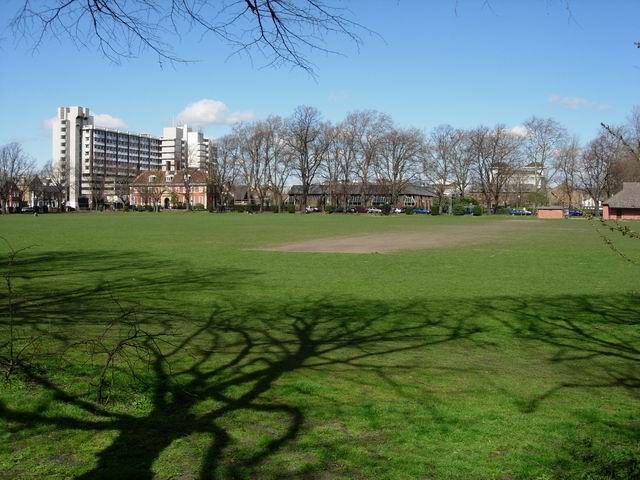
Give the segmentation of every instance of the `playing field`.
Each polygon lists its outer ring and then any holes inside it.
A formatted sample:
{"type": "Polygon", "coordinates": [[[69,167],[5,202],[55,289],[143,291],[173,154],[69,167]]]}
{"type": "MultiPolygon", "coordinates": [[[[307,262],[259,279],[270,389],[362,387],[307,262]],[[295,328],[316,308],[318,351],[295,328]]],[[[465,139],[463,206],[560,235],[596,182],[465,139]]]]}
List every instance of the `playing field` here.
{"type": "MultiPolygon", "coordinates": [[[[333,215],[181,213],[0,215],[0,234],[18,248],[34,245],[18,256],[12,271],[15,332],[27,366],[0,385],[0,478],[172,479],[215,478],[574,479],[640,478],[640,264],[624,259],[607,246],[587,220],[542,221],[530,218],[333,215]],[[103,365],[115,350],[105,381],[102,404],[95,402],[103,365]],[[114,350],[119,340],[133,339],[114,350]]],[[[10,319],[6,287],[2,291],[0,346],[6,356],[10,319]]],[[[640,263],[640,241],[613,237],[615,247],[640,263]]],[[[4,245],[2,271],[8,270],[4,245]]]]}

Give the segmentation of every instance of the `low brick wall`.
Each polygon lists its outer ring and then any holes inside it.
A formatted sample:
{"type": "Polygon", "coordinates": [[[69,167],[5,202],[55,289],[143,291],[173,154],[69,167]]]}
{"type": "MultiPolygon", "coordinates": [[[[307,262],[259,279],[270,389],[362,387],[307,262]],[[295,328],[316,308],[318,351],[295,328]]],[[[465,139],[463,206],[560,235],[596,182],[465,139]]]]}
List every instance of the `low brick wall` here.
{"type": "Polygon", "coordinates": [[[558,209],[538,209],[537,214],[538,218],[543,219],[564,219],[564,212],[562,208],[558,209]]]}

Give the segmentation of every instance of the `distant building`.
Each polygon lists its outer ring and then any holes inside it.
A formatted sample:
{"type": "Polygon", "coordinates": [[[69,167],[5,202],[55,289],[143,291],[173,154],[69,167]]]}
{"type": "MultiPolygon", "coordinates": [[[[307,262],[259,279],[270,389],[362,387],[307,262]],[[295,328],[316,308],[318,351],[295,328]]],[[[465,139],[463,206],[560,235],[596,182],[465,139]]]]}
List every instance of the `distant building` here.
{"type": "MultiPolygon", "coordinates": [[[[533,162],[526,165],[511,170],[509,166],[497,165],[491,172],[494,178],[500,174],[500,168],[510,169],[508,172],[502,171],[501,173],[507,178],[502,186],[497,204],[487,207],[538,205],[543,204],[547,202],[547,198],[542,195],[547,184],[546,174],[541,164],[533,162]]],[[[483,192],[480,184],[471,185],[469,195],[482,203],[486,203],[486,199],[483,192]]]]}
{"type": "Polygon", "coordinates": [[[67,188],[66,195],[66,205],[73,208],[87,208],[97,202],[118,201],[117,187],[120,180],[134,178],[140,171],[160,168],[161,154],[161,138],[145,134],[138,134],[94,126],[94,118],[87,107],[60,107],[52,129],[52,150],[54,169],[60,173],[67,188]]]}
{"type": "MultiPolygon", "coordinates": [[[[288,192],[288,202],[302,208],[309,206],[322,208],[328,205],[337,206],[343,206],[345,202],[348,207],[378,207],[392,203],[392,193],[389,185],[379,184],[368,184],[365,188],[360,184],[355,184],[331,186],[327,184],[315,184],[310,186],[307,198],[307,205],[301,205],[303,192],[303,185],[293,185],[288,192]]],[[[431,208],[435,194],[429,188],[413,184],[408,184],[400,189],[394,207],[431,208]]]]}
{"type": "Polygon", "coordinates": [[[186,202],[186,196],[189,192],[191,206],[202,204],[206,209],[208,205],[207,182],[207,173],[197,169],[184,169],[175,171],[155,170],[142,172],[131,182],[131,204],[135,206],[159,206],[166,209],[173,208],[186,202]],[[184,179],[188,175],[188,182],[184,179]]]}
{"type": "Polygon", "coordinates": [[[205,169],[212,159],[215,152],[214,145],[212,141],[204,136],[202,132],[194,131],[186,125],[176,127],[167,127],[163,129],[162,141],[162,168],[167,171],[178,170],[185,168],[190,168],[205,169]]]}
{"type": "Polygon", "coordinates": [[[204,169],[215,153],[215,147],[212,141],[204,136],[202,132],[193,131],[188,125],[164,128],[162,137],[145,134],[127,132],[95,126],[89,108],[77,107],[60,107],[52,129],[52,149],[54,169],[59,172],[66,187],[66,205],[73,208],[88,208],[98,203],[125,203],[129,193],[130,181],[143,171],[154,170],[176,171],[187,168],[204,169]]]}
{"type": "Polygon", "coordinates": [[[602,202],[603,208],[603,218],[606,220],[612,219],[619,220],[640,220],[640,182],[624,182],[622,190],[608,199],[602,202]]]}

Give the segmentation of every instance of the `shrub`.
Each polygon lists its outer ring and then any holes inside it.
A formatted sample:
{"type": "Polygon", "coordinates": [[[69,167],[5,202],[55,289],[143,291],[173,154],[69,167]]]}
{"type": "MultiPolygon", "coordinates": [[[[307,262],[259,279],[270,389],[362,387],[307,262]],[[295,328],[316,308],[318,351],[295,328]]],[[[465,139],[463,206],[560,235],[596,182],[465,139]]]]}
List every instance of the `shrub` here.
{"type": "Polygon", "coordinates": [[[505,215],[509,215],[511,212],[510,213],[510,208],[504,207],[498,207],[495,212],[497,214],[505,215]]]}
{"type": "Polygon", "coordinates": [[[233,209],[236,213],[243,213],[247,211],[247,206],[243,205],[235,205],[234,204],[233,209]]]}
{"type": "Polygon", "coordinates": [[[456,203],[453,207],[453,215],[460,216],[464,215],[465,213],[465,209],[464,205],[460,203],[456,203]]]}
{"type": "Polygon", "coordinates": [[[407,207],[405,210],[405,214],[408,215],[413,215],[414,213],[414,208],[412,207],[407,207]]]}
{"type": "Polygon", "coordinates": [[[147,205],[144,207],[146,211],[151,212],[155,211],[154,210],[154,207],[151,205],[147,205]]]}
{"type": "Polygon", "coordinates": [[[476,216],[481,216],[483,213],[482,208],[480,205],[476,204],[473,208],[473,215],[476,216]]]}
{"type": "Polygon", "coordinates": [[[204,211],[205,209],[203,204],[202,203],[198,203],[194,205],[193,210],[196,211],[204,211]]]}
{"type": "Polygon", "coordinates": [[[391,212],[391,205],[388,203],[386,203],[381,206],[382,214],[385,215],[389,215],[391,212]]]}
{"type": "Polygon", "coordinates": [[[293,203],[289,203],[288,206],[288,213],[292,214],[295,213],[295,204],[293,203]]]}
{"type": "Polygon", "coordinates": [[[440,215],[439,203],[434,203],[431,207],[431,215],[440,215]]]}

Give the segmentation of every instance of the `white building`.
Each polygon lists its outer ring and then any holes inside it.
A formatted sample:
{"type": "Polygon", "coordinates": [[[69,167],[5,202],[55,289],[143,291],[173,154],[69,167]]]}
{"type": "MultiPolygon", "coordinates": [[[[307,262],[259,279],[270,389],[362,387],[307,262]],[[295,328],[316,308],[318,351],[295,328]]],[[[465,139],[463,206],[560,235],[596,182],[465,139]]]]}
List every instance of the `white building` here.
{"type": "Polygon", "coordinates": [[[198,131],[194,131],[186,125],[176,127],[167,127],[163,129],[162,144],[162,170],[169,171],[179,170],[187,167],[194,168],[205,169],[208,162],[210,161],[212,149],[212,141],[204,136],[202,132],[198,131]]]}
{"type": "Polygon", "coordinates": [[[94,120],[87,107],[60,107],[52,129],[53,133],[52,146],[54,169],[59,172],[67,186],[66,205],[73,208],[89,208],[95,201],[120,201],[119,185],[126,184],[143,170],[159,169],[161,165],[161,138],[149,135],[126,132],[94,126],[94,120]]]}

